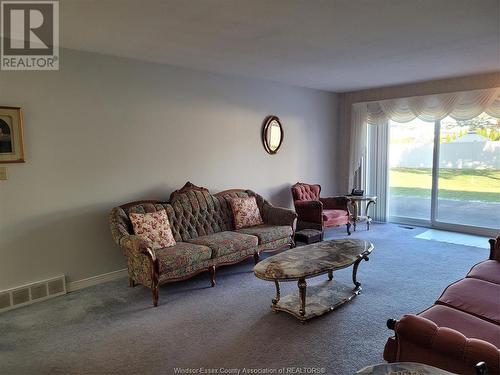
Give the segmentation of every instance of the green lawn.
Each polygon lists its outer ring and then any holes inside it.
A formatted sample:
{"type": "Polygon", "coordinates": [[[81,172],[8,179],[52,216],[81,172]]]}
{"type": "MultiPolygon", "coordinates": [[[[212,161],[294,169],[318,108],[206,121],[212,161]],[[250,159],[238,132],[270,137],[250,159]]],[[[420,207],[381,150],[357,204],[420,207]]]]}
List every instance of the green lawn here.
{"type": "MultiPolygon", "coordinates": [[[[500,202],[500,170],[446,169],[440,169],[439,184],[439,198],[457,199],[467,201],[500,202]]],[[[431,194],[432,170],[429,168],[390,168],[390,190],[391,194],[399,196],[408,196],[425,197],[430,198],[431,194]]]]}

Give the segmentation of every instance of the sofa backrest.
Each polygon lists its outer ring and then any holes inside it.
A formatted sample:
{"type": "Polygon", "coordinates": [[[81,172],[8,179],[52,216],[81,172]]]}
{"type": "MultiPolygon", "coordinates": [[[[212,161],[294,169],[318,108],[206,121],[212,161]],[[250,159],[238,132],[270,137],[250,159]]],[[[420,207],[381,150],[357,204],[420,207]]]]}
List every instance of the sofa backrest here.
{"type": "Polygon", "coordinates": [[[188,182],[184,187],[176,191],[171,194],[169,204],[172,210],[172,214],[168,213],[174,235],[177,240],[185,241],[190,239],[232,229],[232,216],[229,205],[224,200],[214,196],[209,193],[208,189],[196,186],[188,182]]]}
{"type": "Polygon", "coordinates": [[[232,190],[212,195],[206,188],[198,187],[188,182],[184,187],[172,193],[169,202],[151,201],[141,201],[128,203],[112,210],[110,218],[113,237],[119,245],[122,235],[133,234],[133,230],[128,215],[132,213],[147,213],[165,209],[168,215],[174,237],[178,242],[223,231],[234,230],[233,216],[229,201],[232,197],[245,197],[255,194],[260,210],[264,199],[250,191],[238,190],[232,190]]]}

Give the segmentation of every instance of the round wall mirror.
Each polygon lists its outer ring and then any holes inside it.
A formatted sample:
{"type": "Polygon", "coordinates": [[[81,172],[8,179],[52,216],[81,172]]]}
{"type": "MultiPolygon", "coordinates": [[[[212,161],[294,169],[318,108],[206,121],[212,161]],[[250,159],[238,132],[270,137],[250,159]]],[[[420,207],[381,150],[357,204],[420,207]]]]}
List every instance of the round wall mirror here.
{"type": "Polygon", "coordinates": [[[280,121],[277,116],[270,116],[266,118],[264,123],[262,135],[262,139],[264,146],[265,150],[270,154],[276,154],[278,151],[282,143],[284,134],[282,126],[280,121]]]}

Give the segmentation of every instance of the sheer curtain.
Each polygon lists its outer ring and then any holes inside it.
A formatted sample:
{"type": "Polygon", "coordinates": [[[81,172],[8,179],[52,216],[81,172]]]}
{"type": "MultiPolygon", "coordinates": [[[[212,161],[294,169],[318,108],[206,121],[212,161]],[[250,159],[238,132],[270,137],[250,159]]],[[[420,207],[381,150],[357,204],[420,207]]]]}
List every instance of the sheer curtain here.
{"type": "MultiPolygon", "coordinates": [[[[449,116],[457,120],[467,120],[475,117],[484,112],[493,117],[500,117],[500,87],[495,88],[413,97],[392,99],[373,102],[356,103],[352,106],[350,140],[349,169],[349,177],[350,187],[353,187],[355,173],[360,169],[362,159],[366,159],[367,131],[368,124],[387,127],[389,120],[400,122],[408,122],[413,120],[417,117],[425,121],[432,122],[437,121],[449,116]]],[[[386,192],[382,185],[378,182],[376,191],[371,191],[379,196],[379,202],[386,202],[386,192]]],[[[381,213],[385,210],[382,203],[379,207],[381,213]]],[[[386,217],[382,213],[378,218],[386,217]]]]}

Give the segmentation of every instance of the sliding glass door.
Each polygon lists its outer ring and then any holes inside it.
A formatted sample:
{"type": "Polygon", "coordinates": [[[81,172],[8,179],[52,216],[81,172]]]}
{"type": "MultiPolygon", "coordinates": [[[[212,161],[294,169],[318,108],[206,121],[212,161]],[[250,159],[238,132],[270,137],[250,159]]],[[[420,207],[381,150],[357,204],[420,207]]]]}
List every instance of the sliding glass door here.
{"type": "Polygon", "coordinates": [[[388,211],[390,221],[429,224],[434,227],[461,230],[476,233],[492,233],[500,228],[500,121],[485,114],[466,121],[458,121],[448,117],[440,121],[426,122],[416,119],[408,123],[389,122],[389,151],[388,211]]]}
{"type": "Polygon", "coordinates": [[[388,202],[389,218],[405,218],[429,220],[431,213],[432,169],[433,164],[434,124],[417,119],[407,123],[389,122],[389,198],[388,202]]]}
{"type": "Polygon", "coordinates": [[[449,117],[440,121],[440,138],[437,201],[435,221],[439,222],[488,228],[500,228],[500,121],[485,114],[483,114],[475,118],[467,121],[457,121],[449,117]]]}

